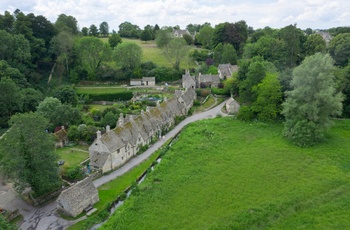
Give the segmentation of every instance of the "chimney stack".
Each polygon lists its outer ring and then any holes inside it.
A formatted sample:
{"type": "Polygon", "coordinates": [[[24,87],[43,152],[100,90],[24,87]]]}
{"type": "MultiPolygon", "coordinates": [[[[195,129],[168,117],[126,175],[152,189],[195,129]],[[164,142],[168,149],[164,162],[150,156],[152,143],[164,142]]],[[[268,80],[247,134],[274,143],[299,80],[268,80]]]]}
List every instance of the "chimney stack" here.
{"type": "Polygon", "coordinates": [[[101,131],[99,129],[97,132],[97,138],[98,140],[101,139],[101,131]]]}
{"type": "Polygon", "coordinates": [[[120,113],[117,123],[117,127],[120,127],[124,125],[124,117],[123,113],[120,113]]]}
{"type": "Polygon", "coordinates": [[[110,126],[108,124],[106,127],[106,131],[107,133],[110,132],[110,126]]]}

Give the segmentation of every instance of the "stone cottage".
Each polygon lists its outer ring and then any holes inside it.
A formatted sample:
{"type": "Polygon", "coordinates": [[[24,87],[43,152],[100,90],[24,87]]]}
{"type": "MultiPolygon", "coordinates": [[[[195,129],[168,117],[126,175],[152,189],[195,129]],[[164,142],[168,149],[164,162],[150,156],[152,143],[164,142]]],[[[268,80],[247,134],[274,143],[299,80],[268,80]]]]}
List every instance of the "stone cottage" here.
{"type": "Polygon", "coordinates": [[[232,77],[232,75],[233,73],[238,71],[238,66],[236,65],[232,65],[229,63],[227,64],[219,64],[218,69],[219,78],[223,80],[227,79],[228,78],[232,77]]]}
{"type": "Polygon", "coordinates": [[[196,84],[195,77],[190,75],[189,70],[186,70],[185,74],[182,77],[182,88],[188,89],[189,88],[196,88],[196,84]]]}
{"type": "Polygon", "coordinates": [[[142,86],[140,85],[147,86],[155,86],[155,77],[144,77],[141,79],[130,79],[130,86],[142,86]]]}
{"type": "Polygon", "coordinates": [[[74,185],[63,191],[62,191],[57,200],[57,209],[62,211],[70,216],[75,217],[81,213],[87,208],[92,206],[94,204],[99,201],[98,192],[97,188],[94,186],[90,177],[88,177],[83,180],[78,182],[74,185]]]}
{"type": "Polygon", "coordinates": [[[202,87],[202,85],[205,85],[207,87],[218,87],[220,80],[219,75],[205,74],[202,75],[200,72],[197,78],[197,83],[198,87],[202,87]]]}
{"type": "Polygon", "coordinates": [[[161,103],[158,103],[157,106],[151,109],[149,107],[138,116],[128,115],[124,117],[121,113],[117,123],[117,127],[109,131],[102,135],[100,131],[97,132],[97,137],[96,139],[89,148],[90,162],[91,168],[102,170],[103,173],[110,171],[122,165],[131,158],[137,154],[142,146],[148,145],[151,143],[152,139],[161,137],[163,131],[168,131],[175,123],[175,117],[186,115],[192,106],[196,96],[195,90],[191,88],[184,91],[176,91],[174,97],[161,103]]]}
{"type": "Polygon", "coordinates": [[[225,105],[227,113],[230,114],[234,114],[238,113],[240,106],[237,101],[236,101],[231,97],[226,103],[225,105]]]}

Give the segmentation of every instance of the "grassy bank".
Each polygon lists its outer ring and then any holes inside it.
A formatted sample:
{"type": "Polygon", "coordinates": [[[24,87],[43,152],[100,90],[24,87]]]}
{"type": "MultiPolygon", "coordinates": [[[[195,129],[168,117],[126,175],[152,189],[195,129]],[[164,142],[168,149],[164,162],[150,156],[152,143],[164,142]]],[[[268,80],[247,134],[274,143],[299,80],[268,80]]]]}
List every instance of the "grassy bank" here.
{"type": "Polygon", "coordinates": [[[336,121],[336,125],[327,133],[327,141],[317,146],[303,149],[295,147],[281,137],[282,125],[267,125],[259,123],[244,123],[227,118],[219,118],[212,120],[207,120],[192,124],[180,135],[179,139],[163,158],[162,162],[146,179],[140,186],[140,193],[129,198],[126,202],[112,217],[102,229],[267,229],[347,229],[350,225],[350,154],[350,121],[336,121]]]}

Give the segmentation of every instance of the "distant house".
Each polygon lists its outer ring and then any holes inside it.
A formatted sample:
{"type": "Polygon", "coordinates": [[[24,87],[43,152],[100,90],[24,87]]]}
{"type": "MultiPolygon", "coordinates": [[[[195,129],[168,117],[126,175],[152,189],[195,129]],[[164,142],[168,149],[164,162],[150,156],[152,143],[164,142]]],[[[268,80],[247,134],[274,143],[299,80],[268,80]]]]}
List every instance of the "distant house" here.
{"type": "Polygon", "coordinates": [[[205,85],[209,87],[218,87],[219,83],[220,83],[220,79],[219,75],[214,75],[210,74],[202,75],[200,72],[197,78],[197,81],[198,87],[203,87],[201,86],[205,85]]]}
{"type": "Polygon", "coordinates": [[[142,79],[130,79],[130,86],[141,86],[142,84],[142,79]]]}
{"type": "Polygon", "coordinates": [[[183,35],[187,34],[191,36],[192,36],[188,30],[186,29],[187,30],[175,29],[173,32],[174,36],[180,38],[184,37],[183,36],[183,35]]]}
{"type": "Polygon", "coordinates": [[[55,144],[56,148],[61,148],[68,144],[69,140],[68,139],[67,132],[64,127],[65,126],[61,126],[61,129],[55,132],[54,134],[56,142],[55,144]]]}
{"type": "Polygon", "coordinates": [[[231,97],[226,103],[225,105],[227,113],[231,114],[235,114],[238,113],[240,106],[237,101],[236,101],[231,97]]]}
{"type": "Polygon", "coordinates": [[[146,86],[155,86],[155,77],[143,77],[142,80],[142,84],[146,86]]]}
{"type": "Polygon", "coordinates": [[[329,32],[322,31],[320,30],[316,30],[316,33],[320,35],[326,42],[327,47],[328,46],[332,38],[332,37],[329,32]]]}
{"type": "Polygon", "coordinates": [[[141,79],[130,79],[130,86],[142,86],[140,85],[149,86],[155,86],[155,77],[144,77],[141,79]]]}
{"type": "Polygon", "coordinates": [[[65,213],[70,216],[75,217],[81,213],[87,208],[92,206],[94,204],[99,201],[98,192],[97,188],[93,184],[90,177],[88,177],[83,180],[78,182],[74,185],[63,191],[62,191],[57,200],[57,208],[65,213]]]}
{"type": "Polygon", "coordinates": [[[188,89],[189,88],[195,88],[196,86],[195,76],[191,76],[188,70],[187,69],[185,75],[182,76],[182,88],[188,89]]]}
{"type": "Polygon", "coordinates": [[[233,73],[238,71],[238,66],[236,65],[232,65],[229,63],[227,64],[219,64],[218,69],[218,71],[220,79],[221,79],[225,80],[224,79],[232,77],[232,75],[233,73]]]}

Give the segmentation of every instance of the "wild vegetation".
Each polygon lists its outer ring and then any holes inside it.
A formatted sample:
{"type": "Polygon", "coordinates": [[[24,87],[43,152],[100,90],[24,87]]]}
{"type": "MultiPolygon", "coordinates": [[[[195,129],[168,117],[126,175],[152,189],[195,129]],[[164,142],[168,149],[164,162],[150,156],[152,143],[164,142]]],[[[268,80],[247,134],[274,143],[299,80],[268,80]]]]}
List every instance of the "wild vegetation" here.
{"type": "Polygon", "coordinates": [[[228,118],[217,118],[213,120],[206,120],[191,124],[181,134],[179,138],[162,159],[162,161],[138,188],[136,192],[116,212],[101,229],[152,229],[156,228],[175,229],[291,229],[299,228],[316,229],[345,229],[350,223],[348,213],[350,209],[348,200],[350,188],[349,180],[350,160],[348,153],[350,132],[350,123],[346,120],[338,120],[335,125],[327,134],[327,142],[310,148],[299,148],[292,145],[281,136],[282,124],[246,123],[228,118]]]}

